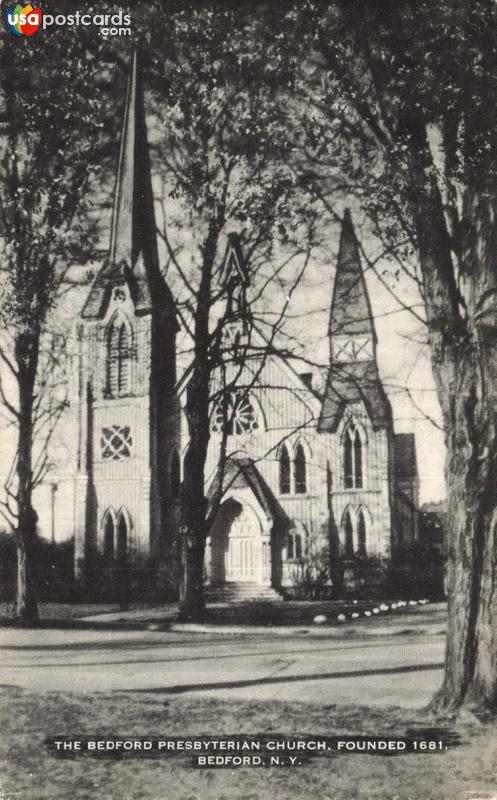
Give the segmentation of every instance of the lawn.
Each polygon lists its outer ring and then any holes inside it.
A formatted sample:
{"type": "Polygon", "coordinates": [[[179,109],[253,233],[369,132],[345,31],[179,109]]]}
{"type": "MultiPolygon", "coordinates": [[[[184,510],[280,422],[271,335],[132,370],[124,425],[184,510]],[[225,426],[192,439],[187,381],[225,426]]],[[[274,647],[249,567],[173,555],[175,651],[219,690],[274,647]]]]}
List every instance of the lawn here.
{"type": "Polygon", "coordinates": [[[380,710],[362,707],[316,706],[283,703],[227,702],[211,699],[171,697],[165,700],[164,695],[115,693],[110,695],[34,694],[6,686],[1,690],[0,707],[2,774],[0,789],[1,800],[56,800],[224,800],[350,800],[470,800],[497,796],[497,730],[473,720],[450,726],[460,737],[460,743],[441,753],[386,756],[325,753],[304,766],[279,768],[193,769],[188,756],[180,754],[158,759],[137,758],[122,761],[87,757],[63,760],[48,754],[44,742],[46,736],[112,735],[169,737],[194,735],[227,736],[241,733],[254,735],[272,733],[299,735],[404,735],[408,730],[421,731],[444,724],[422,713],[413,714],[397,709],[380,710]]]}
{"type": "MultiPolygon", "coordinates": [[[[370,626],[394,624],[404,621],[410,625],[438,622],[444,627],[446,618],[446,604],[442,603],[398,607],[389,605],[388,610],[373,615],[369,609],[382,607],[381,602],[327,601],[290,601],[278,603],[250,601],[236,604],[208,604],[205,624],[226,626],[237,625],[270,627],[277,626],[313,626],[315,617],[324,616],[326,625],[339,626],[344,622],[370,626]],[[339,620],[338,615],[343,615],[345,619],[339,620]],[[363,613],[368,610],[368,617],[363,613]]],[[[39,603],[40,622],[48,627],[67,627],[86,617],[94,618],[94,623],[101,625],[131,624],[146,628],[149,624],[169,624],[174,622],[178,609],[175,603],[153,606],[145,604],[133,604],[125,611],[115,604],[81,604],[39,603]]],[[[9,606],[0,603],[0,625],[11,625],[9,606]]]]}

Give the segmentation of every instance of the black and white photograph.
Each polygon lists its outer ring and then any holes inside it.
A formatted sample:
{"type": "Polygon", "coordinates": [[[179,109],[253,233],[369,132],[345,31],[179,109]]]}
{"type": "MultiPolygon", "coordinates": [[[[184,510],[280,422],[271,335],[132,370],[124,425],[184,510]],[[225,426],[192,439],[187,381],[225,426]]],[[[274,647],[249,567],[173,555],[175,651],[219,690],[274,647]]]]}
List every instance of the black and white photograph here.
{"type": "Polygon", "coordinates": [[[119,3],[69,0],[0,0],[0,786],[2,800],[497,800],[497,0],[141,0],[119,3]]]}

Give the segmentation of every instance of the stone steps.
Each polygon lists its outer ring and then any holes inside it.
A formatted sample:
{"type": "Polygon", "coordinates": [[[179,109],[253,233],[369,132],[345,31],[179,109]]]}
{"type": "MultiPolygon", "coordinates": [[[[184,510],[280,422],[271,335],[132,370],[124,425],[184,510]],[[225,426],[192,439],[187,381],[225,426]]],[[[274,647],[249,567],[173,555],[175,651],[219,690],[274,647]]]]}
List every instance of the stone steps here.
{"type": "Polygon", "coordinates": [[[276,590],[269,586],[265,586],[251,582],[228,582],[218,586],[207,586],[204,591],[204,595],[207,602],[219,602],[234,603],[253,602],[257,601],[262,602],[282,602],[283,598],[276,590]]]}

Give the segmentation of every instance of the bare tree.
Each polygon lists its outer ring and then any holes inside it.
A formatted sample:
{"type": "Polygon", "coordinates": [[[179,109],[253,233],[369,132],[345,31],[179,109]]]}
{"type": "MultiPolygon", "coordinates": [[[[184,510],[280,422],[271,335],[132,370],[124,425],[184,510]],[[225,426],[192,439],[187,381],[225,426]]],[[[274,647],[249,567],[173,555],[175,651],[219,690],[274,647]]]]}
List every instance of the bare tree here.
{"type": "Polygon", "coordinates": [[[2,326],[8,330],[12,347],[0,349],[2,367],[15,387],[15,402],[8,401],[4,385],[2,403],[15,422],[17,439],[15,477],[9,489],[17,551],[17,594],[14,615],[21,625],[37,623],[38,615],[33,591],[31,551],[36,531],[37,515],[33,505],[33,490],[47,466],[44,455],[39,459],[34,455],[33,444],[36,437],[41,443],[53,428],[58,413],[46,405],[45,381],[42,343],[47,319],[55,303],[60,283],[70,264],[85,262],[92,243],[86,223],[86,189],[91,176],[92,155],[100,127],[99,102],[94,93],[91,80],[98,62],[87,53],[85,38],[74,36],[49,41],[43,38],[37,48],[17,47],[13,37],[2,37],[0,56],[0,93],[4,107],[2,134],[0,142],[0,223],[2,271],[0,306],[2,326]]]}
{"type": "MultiPolygon", "coordinates": [[[[68,404],[67,387],[67,360],[66,339],[63,334],[43,333],[40,341],[39,364],[34,391],[33,418],[33,466],[31,484],[32,491],[42,484],[53,466],[50,459],[50,446],[62,415],[68,404]]],[[[2,407],[3,426],[7,437],[18,445],[19,410],[17,404],[17,394],[12,355],[14,343],[7,330],[3,330],[0,348],[0,403],[2,407]]],[[[17,470],[18,453],[14,450],[4,485],[5,500],[0,500],[0,512],[11,530],[16,530],[18,517],[17,470]]],[[[6,447],[5,454],[7,458],[8,452],[6,447]]]]}
{"type": "Polygon", "coordinates": [[[309,105],[316,160],[331,181],[347,180],[383,237],[396,249],[398,266],[417,279],[424,302],[433,369],[443,416],[448,457],[446,470],[449,506],[449,620],[444,684],[434,706],[452,711],[465,704],[495,712],[497,702],[496,561],[495,557],[497,432],[495,351],[497,310],[496,227],[495,223],[497,162],[495,65],[494,56],[497,39],[497,12],[494,4],[453,2],[415,4],[352,2],[310,2],[289,16],[299,20],[298,41],[304,42],[304,27],[315,45],[301,84],[309,105]]]}
{"type": "MultiPolygon", "coordinates": [[[[192,357],[187,386],[186,413],[190,443],[185,459],[180,528],[183,550],[180,616],[190,619],[201,617],[205,613],[202,587],[208,508],[205,492],[205,467],[210,436],[210,415],[213,375],[219,368],[224,319],[230,314],[230,291],[219,277],[227,232],[243,231],[243,269],[252,287],[263,285],[255,276],[262,275],[261,265],[275,249],[276,242],[303,240],[295,249],[305,251],[308,228],[303,202],[297,203],[295,178],[288,161],[295,139],[292,135],[292,118],[280,87],[291,84],[292,66],[278,35],[278,29],[268,7],[258,20],[249,10],[202,7],[172,12],[164,26],[160,21],[154,31],[147,33],[152,60],[150,72],[156,100],[155,106],[161,138],[159,148],[167,189],[165,242],[170,260],[168,281],[175,271],[182,287],[179,306],[190,335],[192,357]],[[189,238],[190,265],[179,257],[174,231],[189,238]],[[275,57],[268,61],[268,48],[275,57]]],[[[223,395],[228,399],[235,381],[229,374],[223,395]]]]}

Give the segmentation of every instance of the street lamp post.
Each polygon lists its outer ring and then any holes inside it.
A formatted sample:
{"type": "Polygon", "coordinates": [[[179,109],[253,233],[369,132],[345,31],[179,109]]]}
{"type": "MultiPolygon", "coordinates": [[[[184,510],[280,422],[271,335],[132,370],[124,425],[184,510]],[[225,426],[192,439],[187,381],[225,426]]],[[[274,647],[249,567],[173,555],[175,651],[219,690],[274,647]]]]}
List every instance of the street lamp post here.
{"type": "Polygon", "coordinates": [[[56,480],[51,483],[51,542],[54,543],[55,541],[55,506],[56,494],[58,487],[56,480]]]}

